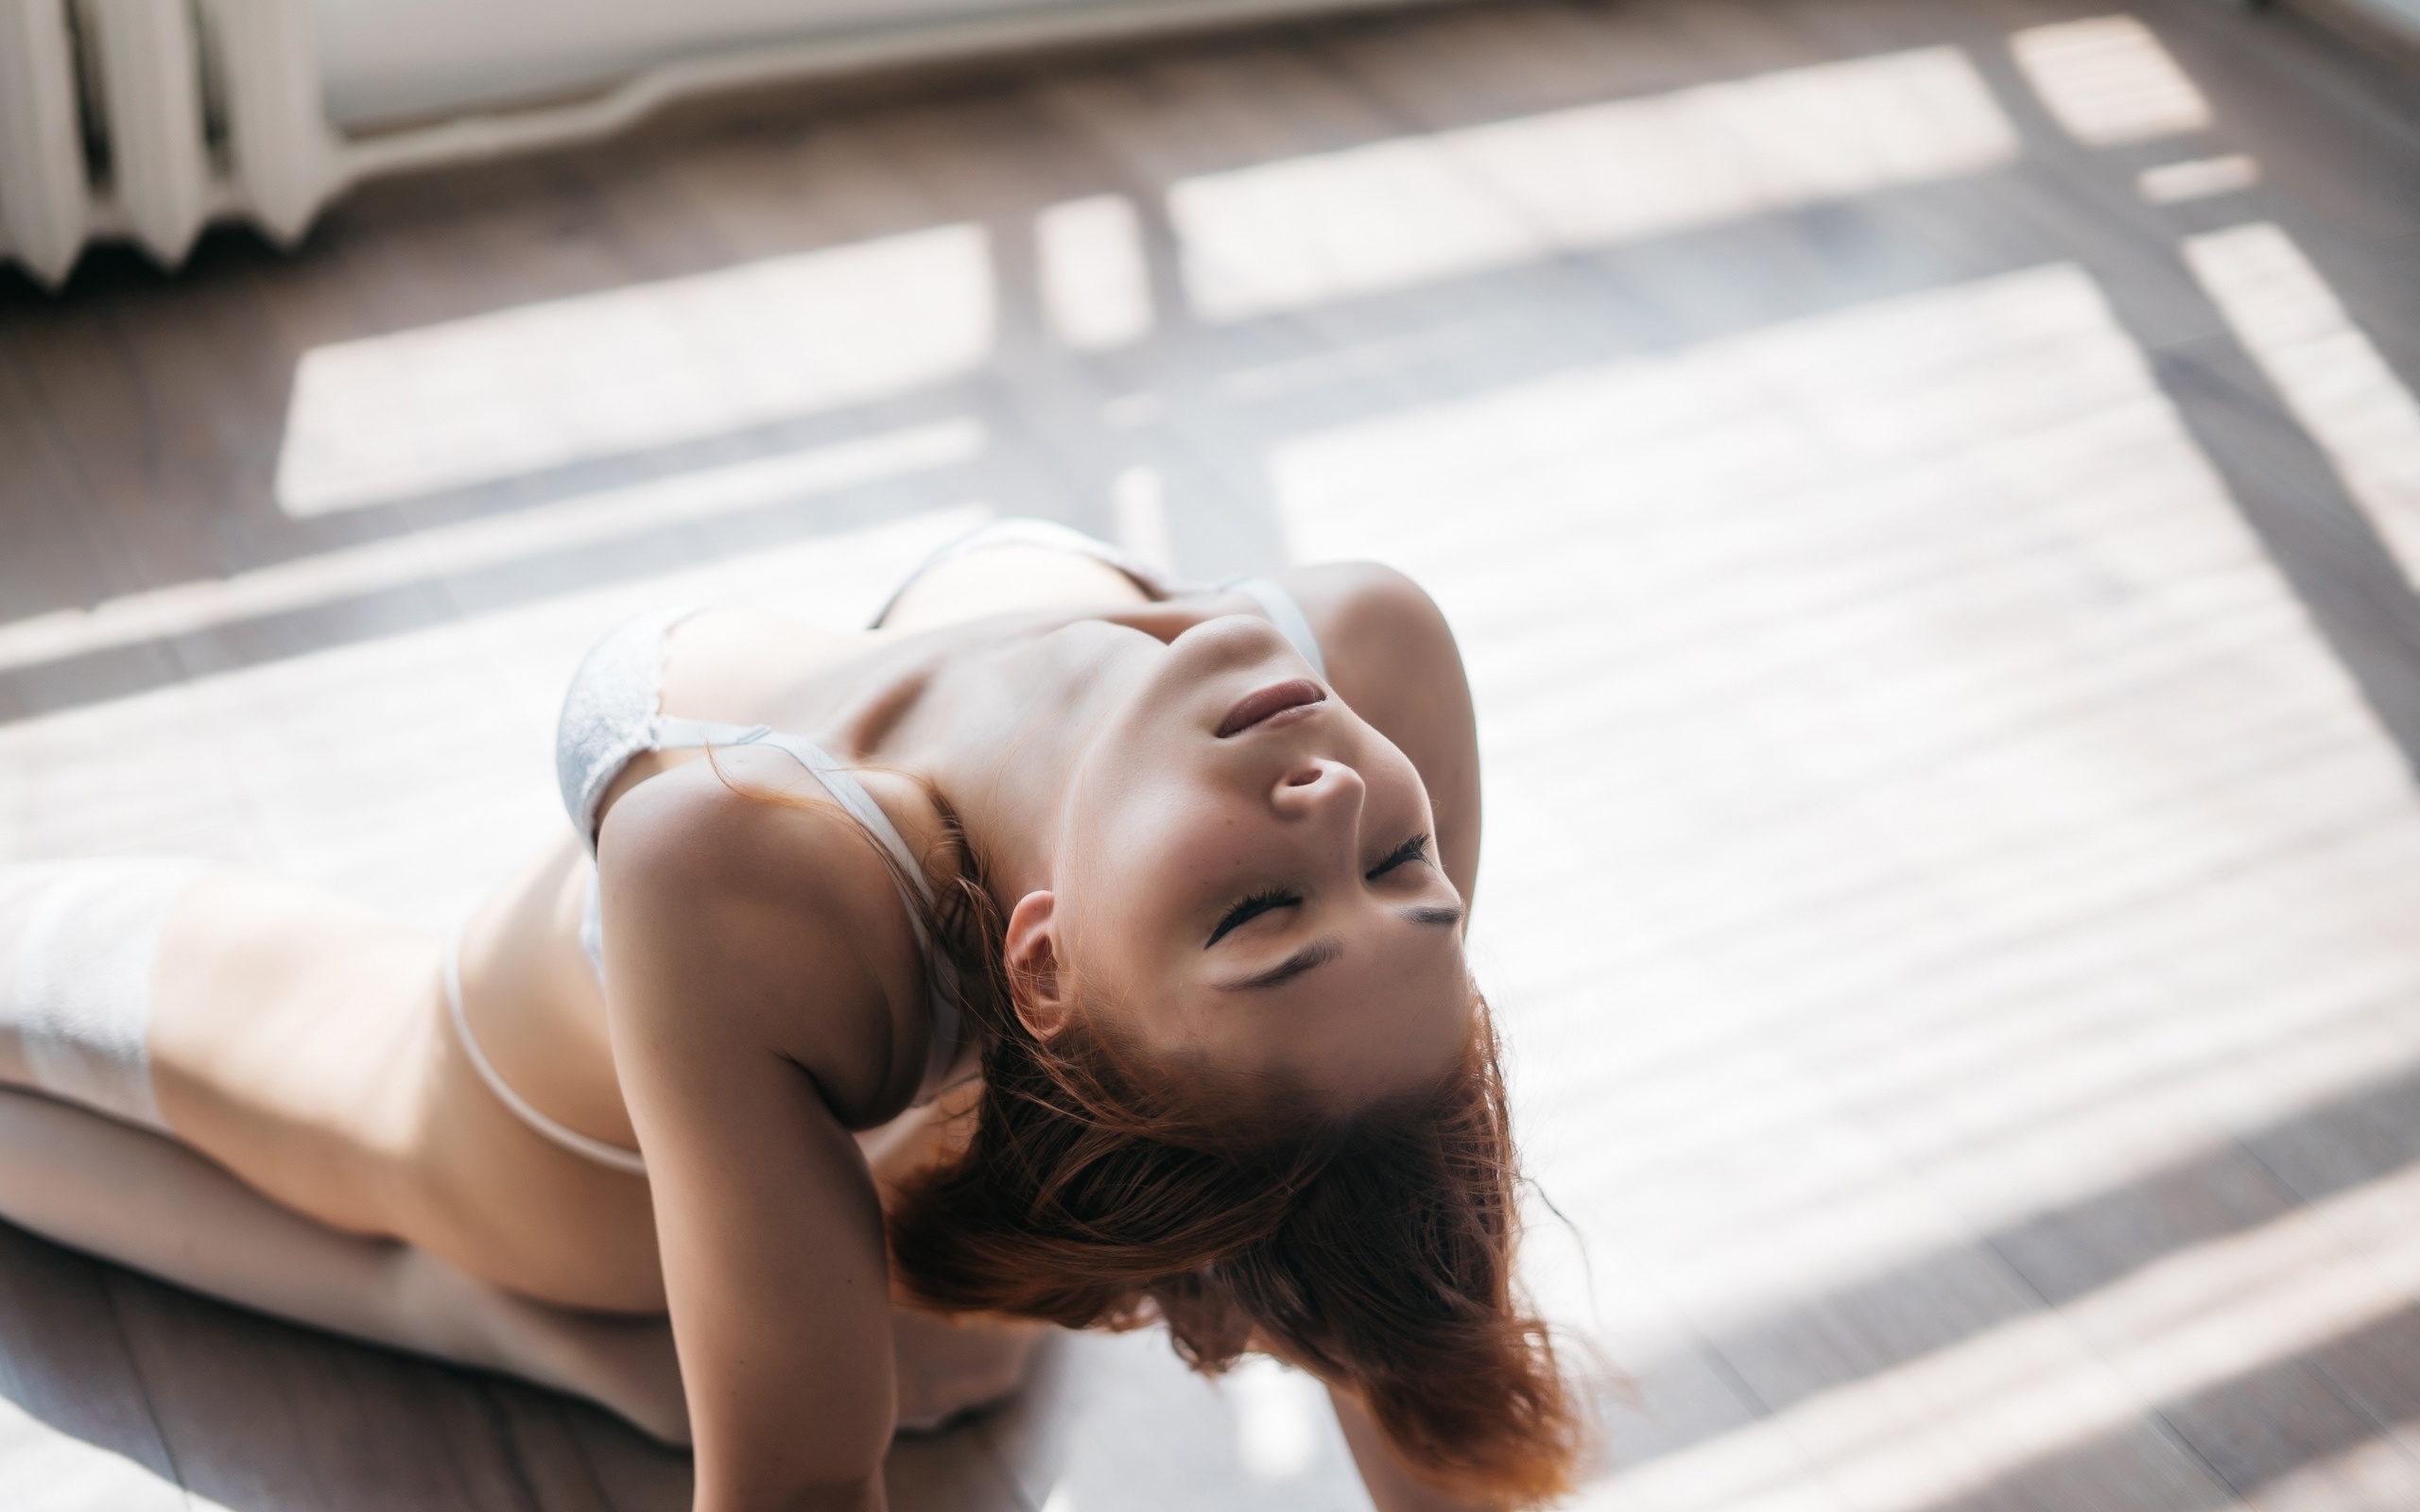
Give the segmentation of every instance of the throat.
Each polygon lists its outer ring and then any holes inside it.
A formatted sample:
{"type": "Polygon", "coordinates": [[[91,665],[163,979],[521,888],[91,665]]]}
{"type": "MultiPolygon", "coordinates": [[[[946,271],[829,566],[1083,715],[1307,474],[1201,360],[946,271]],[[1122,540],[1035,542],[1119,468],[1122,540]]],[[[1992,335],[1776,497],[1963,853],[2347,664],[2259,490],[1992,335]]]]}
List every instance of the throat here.
{"type": "Polygon", "coordinates": [[[850,759],[897,761],[890,748],[909,717],[925,703],[936,680],[937,664],[929,655],[873,679],[860,694],[847,701],[836,715],[835,728],[850,759]]]}
{"type": "Polygon", "coordinates": [[[1125,684],[1119,654],[1131,631],[1089,622],[951,663],[935,677],[929,694],[898,729],[898,746],[933,779],[963,825],[968,842],[985,864],[987,884],[1003,909],[1028,891],[1051,886],[1051,854],[1076,768],[1105,707],[1125,684]]]}

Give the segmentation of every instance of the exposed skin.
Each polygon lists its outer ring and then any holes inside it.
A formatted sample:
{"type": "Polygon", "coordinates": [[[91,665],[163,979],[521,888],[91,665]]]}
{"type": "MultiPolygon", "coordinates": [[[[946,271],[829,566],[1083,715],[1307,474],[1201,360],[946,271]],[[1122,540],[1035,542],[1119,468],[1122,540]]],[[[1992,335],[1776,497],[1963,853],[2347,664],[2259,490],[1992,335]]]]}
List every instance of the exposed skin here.
{"type": "MultiPolygon", "coordinates": [[[[699,1507],[877,1507],[894,1406],[894,1327],[880,1209],[899,1181],[942,1153],[940,1129],[969,1091],[911,1110],[930,1032],[923,969],[890,878],[858,835],[825,807],[766,803],[762,794],[822,797],[811,776],[775,750],[645,756],[609,791],[599,847],[611,992],[600,991],[577,939],[584,870],[569,837],[491,895],[460,937],[464,997],[483,1048],[522,1095],[575,1130],[647,1152],[646,1178],[583,1161],[529,1131],[475,1077],[445,1021],[435,937],[312,891],[238,870],[215,871],[176,909],[162,947],[150,1048],[160,1105],[177,1133],[273,1197],[341,1229],[403,1238],[497,1283],[558,1305],[672,1317],[697,1450],[699,1507]]],[[[856,765],[875,799],[921,854],[942,832],[921,778],[951,801],[992,868],[1028,1026],[1046,1036],[1080,1010],[1114,1014],[1145,1042],[1244,1074],[1277,1073],[1349,1107],[1435,1072],[1455,1053],[1467,1014],[1460,939],[1478,850],[1478,759],[1467,688],[1449,631],[1419,590],[1383,568],[1315,567],[1281,576],[1320,632],[1331,679],[1312,702],[1222,734],[1239,699],[1310,673],[1247,599],[1222,594],[1152,605],[1129,579],[1091,560],[1013,547],[952,558],[909,589],[884,630],[841,636],[757,613],[703,611],[668,638],[665,711],[802,731],[856,765]],[[1237,902],[1262,893],[1258,913],[1210,940],[1237,902]]],[[[1348,1396],[1338,1413],[1384,1512],[1451,1507],[1405,1475],[1348,1396]]],[[[1002,1331],[998,1368],[968,1380],[1011,1380],[1028,1334],[1002,1331]]]]}
{"type": "MultiPolygon", "coordinates": [[[[1303,1087],[1330,1107],[1353,1108],[1435,1073],[1466,1039],[1470,1002],[1460,954],[1462,900],[1433,861],[1435,816],[1412,763],[1340,699],[1328,697],[1279,632],[1258,618],[1226,617],[1191,627],[1154,656],[1101,636],[1102,674],[1087,684],[1106,713],[1059,726],[1070,755],[1020,768],[1061,773],[1057,825],[1045,845],[1021,847],[1002,878],[1017,901],[1008,927],[1007,958],[1027,988],[1017,1005],[1028,1027],[1047,1039],[1081,1009],[1079,993],[1152,1051],[1275,1085],[1303,1087]],[[1238,730],[1220,732],[1253,711],[1229,712],[1263,689],[1262,702],[1295,701],[1238,730]]],[[[1014,796],[1027,812],[1048,813],[1048,790],[1014,796]]]]}

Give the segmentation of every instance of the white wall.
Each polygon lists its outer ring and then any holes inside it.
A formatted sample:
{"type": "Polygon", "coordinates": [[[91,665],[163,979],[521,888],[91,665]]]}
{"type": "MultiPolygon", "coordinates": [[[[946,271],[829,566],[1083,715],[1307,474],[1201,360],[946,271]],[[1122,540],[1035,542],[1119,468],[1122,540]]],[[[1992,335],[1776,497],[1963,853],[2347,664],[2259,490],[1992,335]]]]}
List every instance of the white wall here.
{"type": "Polygon", "coordinates": [[[1050,8],[1046,0],[314,0],[326,110],[338,126],[355,129],[471,107],[514,103],[601,86],[652,64],[757,42],[786,41],[828,32],[884,29],[990,11],[1050,8]]]}

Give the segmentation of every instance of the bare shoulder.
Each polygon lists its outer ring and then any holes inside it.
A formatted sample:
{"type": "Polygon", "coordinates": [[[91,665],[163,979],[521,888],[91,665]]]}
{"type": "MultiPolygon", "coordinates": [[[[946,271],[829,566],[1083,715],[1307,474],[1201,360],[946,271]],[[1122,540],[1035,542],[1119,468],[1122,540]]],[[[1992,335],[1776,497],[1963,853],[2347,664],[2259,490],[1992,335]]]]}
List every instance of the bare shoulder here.
{"type": "Polygon", "coordinates": [[[908,1030],[922,1022],[918,957],[905,912],[876,849],[803,766],[778,750],[742,747],[682,765],[636,785],[609,810],[597,845],[611,1004],[615,1011],[676,1011],[687,1031],[708,1030],[771,1052],[808,1070],[835,1108],[853,1123],[888,1117],[891,1103],[913,1091],[913,1075],[902,1082],[901,1061],[916,1057],[908,1030]]]}
{"type": "Polygon", "coordinates": [[[1320,641],[1332,682],[1346,700],[1383,728],[1392,720],[1443,720],[1458,727],[1469,709],[1467,686],[1457,644],[1443,612],[1417,582],[1399,571],[1375,562],[1343,562],[1291,569],[1278,578],[1301,605],[1320,641]]]}
{"type": "Polygon", "coordinates": [[[1396,569],[1372,561],[1346,561],[1291,568],[1278,576],[1320,631],[1323,649],[1330,644],[1331,629],[1338,646],[1356,645],[1366,641],[1453,653],[1453,636],[1440,609],[1413,578],[1396,569]]]}

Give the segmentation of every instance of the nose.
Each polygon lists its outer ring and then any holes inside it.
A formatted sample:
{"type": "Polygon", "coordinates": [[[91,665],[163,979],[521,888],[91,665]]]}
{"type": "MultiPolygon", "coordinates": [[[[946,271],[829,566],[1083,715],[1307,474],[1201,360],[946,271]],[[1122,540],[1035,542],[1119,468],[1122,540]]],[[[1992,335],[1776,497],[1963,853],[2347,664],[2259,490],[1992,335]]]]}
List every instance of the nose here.
{"type": "Polygon", "coordinates": [[[1359,771],[1342,763],[1321,757],[1305,757],[1287,770],[1270,795],[1272,806],[1282,819],[1340,829],[1348,839],[1357,829],[1359,816],[1366,794],[1366,784],[1359,771]]]}

